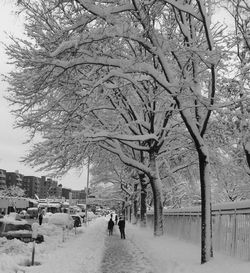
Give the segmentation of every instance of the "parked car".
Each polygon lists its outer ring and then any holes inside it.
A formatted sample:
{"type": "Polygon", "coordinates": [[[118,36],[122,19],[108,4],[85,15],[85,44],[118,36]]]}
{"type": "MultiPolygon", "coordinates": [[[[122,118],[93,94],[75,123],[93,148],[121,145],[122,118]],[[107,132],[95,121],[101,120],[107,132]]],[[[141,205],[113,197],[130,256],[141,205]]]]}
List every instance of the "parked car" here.
{"type": "Polygon", "coordinates": [[[0,219],[0,237],[5,237],[10,240],[13,239],[18,239],[26,243],[31,242],[35,240],[36,243],[40,243],[44,242],[44,238],[42,234],[38,234],[36,239],[32,238],[32,226],[27,221],[23,220],[16,220],[10,217],[5,217],[0,219]]]}
{"type": "Polygon", "coordinates": [[[85,212],[78,212],[77,215],[81,217],[81,223],[84,223],[85,219],[85,212]]]}
{"type": "Polygon", "coordinates": [[[19,216],[23,219],[29,219],[30,217],[30,216],[26,210],[22,210],[19,214],[19,216]]]}
{"type": "Polygon", "coordinates": [[[43,219],[42,223],[48,223],[49,221],[50,216],[54,214],[50,212],[46,212],[44,216],[43,215],[43,219]]]}
{"type": "Polygon", "coordinates": [[[36,218],[34,219],[38,218],[38,208],[36,207],[31,207],[27,209],[27,212],[30,216],[30,218],[36,218]]]}
{"type": "Polygon", "coordinates": [[[73,218],[74,222],[74,227],[80,227],[82,225],[82,221],[80,216],[78,215],[69,215],[73,218]]]}

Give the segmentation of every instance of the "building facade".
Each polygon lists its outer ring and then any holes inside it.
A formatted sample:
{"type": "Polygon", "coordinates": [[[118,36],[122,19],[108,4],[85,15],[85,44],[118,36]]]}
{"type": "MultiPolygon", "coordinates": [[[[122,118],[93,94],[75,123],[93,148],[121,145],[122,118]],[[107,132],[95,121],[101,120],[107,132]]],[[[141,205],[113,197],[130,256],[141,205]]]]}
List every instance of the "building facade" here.
{"type": "Polygon", "coordinates": [[[58,182],[51,179],[52,178],[47,178],[44,176],[42,176],[40,180],[40,195],[39,197],[43,199],[45,198],[52,197],[57,197],[57,186],[58,182]]]}
{"type": "Polygon", "coordinates": [[[6,186],[9,187],[16,186],[22,188],[22,181],[23,175],[21,174],[17,171],[15,172],[6,172],[6,186]]]}
{"type": "Polygon", "coordinates": [[[40,178],[33,176],[24,176],[23,179],[22,185],[22,189],[25,190],[26,197],[35,198],[36,198],[35,196],[36,194],[39,198],[40,190],[40,178]]]}
{"type": "Polygon", "coordinates": [[[66,188],[62,187],[62,197],[66,198],[64,199],[69,199],[69,194],[73,191],[69,188],[66,188]]]}
{"type": "Polygon", "coordinates": [[[86,195],[85,190],[73,190],[69,188],[65,188],[60,184],[56,181],[46,177],[45,175],[40,178],[35,176],[28,176],[20,174],[18,171],[12,172],[7,172],[6,170],[0,169],[0,189],[8,188],[13,186],[17,186],[22,189],[25,193],[25,197],[33,199],[37,197],[40,199],[53,198],[62,198],[69,199],[69,194],[72,193],[72,199],[79,200],[86,200],[86,195]]]}
{"type": "Polygon", "coordinates": [[[79,200],[86,199],[86,194],[85,190],[72,190],[72,199],[77,199],[79,200]]]}
{"type": "Polygon", "coordinates": [[[0,190],[4,189],[7,185],[6,184],[6,170],[0,169],[0,190]]]}

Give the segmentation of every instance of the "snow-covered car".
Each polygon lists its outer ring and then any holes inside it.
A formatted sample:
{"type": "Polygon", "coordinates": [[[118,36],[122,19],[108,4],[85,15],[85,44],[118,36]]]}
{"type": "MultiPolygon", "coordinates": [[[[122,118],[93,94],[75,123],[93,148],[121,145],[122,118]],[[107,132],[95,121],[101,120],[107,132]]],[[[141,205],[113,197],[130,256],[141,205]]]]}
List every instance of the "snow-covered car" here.
{"type": "Polygon", "coordinates": [[[4,218],[8,219],[11,220],[9,219],[16,220],[22,220],[22,219],[19,214],[15,212],[12,212],[4,216],[4,218]]]}
{"type": "Polygon", "coordinates": [[[42,223],[49,223],[49,218],[54,214],[50,212],[46,212],[44,216],[43,215],[43,219],[42,223]]]}
{"type": "Polygon", "coordinates": [[[72,217],[67,213],[57,213],[53,214],[49,217],[48,222],[49,224],[53,224],[58,226],[65,227],[69,229],[72,229],[74,226],[74,221],[72,217]]]}
{"type": "Polygon", "coordinates": [[[19,214],[19,216],[23,219],[29,219],[30,217],[30,216],[26,210],[22,210],[19,214]]]}
{"type": "Polygon", "coordinates": [[[82,224],[84,222],[85,216],[85,212],[78,212],[77,215],[81,217],[82,224]]]}
{"type": "Polygon", "coordinates": [[[82,224],[82,220],[80,216],[81,215],[75,215],[77,214],[71,215],[73,214],[69,215],[73,218],[74,222],[74,227],[80,227],[82,224]]]}
{"type": "Polygon", "coordinates": [[[27,212],[30,216],[30,218],[34,218],[34,219],[38,218],[38,208],[36,207],[31,207],[27,209],[27,212]]]}
{"type": "Polygon", "coordinates": [[[13,239],[18,239],[26,243],[31,242],[35,240],[37,244],[38,243],[42,243],[44,240],[44,236],[40,234],[39,233],[35,239],[32,236],[32,226],[27,221],[23,220],[16,220],[11,217],[5,217],[0,219],[0,237],[4,237],[10,240],[13,239]]]}

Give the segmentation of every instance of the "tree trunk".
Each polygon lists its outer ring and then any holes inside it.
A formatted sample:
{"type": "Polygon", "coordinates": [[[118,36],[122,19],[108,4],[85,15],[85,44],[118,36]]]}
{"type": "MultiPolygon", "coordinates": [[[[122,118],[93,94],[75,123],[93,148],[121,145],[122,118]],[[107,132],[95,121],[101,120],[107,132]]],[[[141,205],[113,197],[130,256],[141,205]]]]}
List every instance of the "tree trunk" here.
{"type": "Polygon", "coordinates": [[[134,185],[133,203],[132,204],[133,208],[132,219],[132,224],[136,224],[137,222],[138,207],[137,192],[138,185],[136,182],[134,185]]]}
{"type": "Polygon", "coordinates": [[[131,214],[132,216],[132,210],[131,205],[127,205],[126,209],[127,213],[127,218],[130,223],[131,223],[131,218],[132,220],[131,214]]]}
{"type": "Polygon", "coordinates": [[[213,251],[212,250],[212,232],[211,209],[211,196],[210,173],[210,168],[209,159],[207,147],[203,147],[198,149],[199,163],[200,178],[201,194],[201,264],[205,263],[210,260],[211,255],[213,251]]]}
{"type": "Polygon", "coordinates": [[[122,202],[122,216],[123,214],[125,218],[126,216],[126,211],[125,204],[127,203],[126,199],[128,198],[126,197],[125,196],[125,201],[122,202]]]}
{"type": "MultiPolygon", "coordinates": [[[[245,153],[247,165],[248,169],[250,170],[250,141],[247,142],[247,140],[244,144],[243,142],[243,148],[245,153]]],[[[248,173],[250,176],[250,172],[248,173]]]]}
{"type": "Polygon", "coordinates": [[[142,227],[145,227],[147,222],[146,214],[147,212],[147,207],[146,203],[147,191],[146,175],[144,173],[140,173],[139,176],[140,183],[141,187],[141,192],[140,201],[141,199],[140,206],[140,223],[142,227]]]}
{"type": "Polygon", "coordinates": [[[158,178],[157,174],[156,161],[156,157],[155,153],[150,153],[149,160],[150,160],[149,165],[150,163],[151,174],[150,178],[149,178],[152,189],[153,194],[154,212],[154,234],[155,236],[159,236],[163,235],[163,217],[162,192],[162,187],[161,182],[158,178]]]}

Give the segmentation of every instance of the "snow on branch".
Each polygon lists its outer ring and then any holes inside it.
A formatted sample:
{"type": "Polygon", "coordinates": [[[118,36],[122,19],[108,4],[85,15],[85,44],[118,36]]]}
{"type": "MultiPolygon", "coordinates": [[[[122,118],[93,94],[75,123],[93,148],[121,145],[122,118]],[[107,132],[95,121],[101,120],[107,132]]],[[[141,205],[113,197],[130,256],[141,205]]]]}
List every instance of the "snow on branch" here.
{"type": "MultiPolygon", "coordinates": [[[[84,57],[79,57],[73,60],[68,61],[56,60],[31,60],[34,62],[42,63],[59,67],[66,69],[86,64],[100,65],[119,68],[126,73],[144,73],[150,76],[162,86],[173,94],[175,93],[174,90],[175,88],[179,88],[179,82],[172,79],[171,83],[168,82],[161,72],[156,70],[153,65],[143,62],[139,63],[134,61],[129,61],[122,59],[117,59],[113,58],[113,59],[106,57],[89,57],[85,55],[84,57]]],[[[168,65],[162,53],[160,54],[162,58],[164,58],[165,66],[166,70],[169,71],[168,65]]]]}
{"type": "Polygon", "coordinates": [[[195,12],[193,7],[189,4],[181,0],[182,1],[178,0],[177,1],[175,0],[164,0],[165,2],[178,9],[179,10],[191,15],[197,19],[197,20],[202,21],[202,19],[201,15],[195,12]],[[183,4],[184,3],[186,4],[183,4]]]}
{"type": "Polygon", "coordinates": [[[138,83],[141,82],[148,80],[150,80],[150,77],[146,75],[138,74],[140,75],[133,75],[133,78],[131,75],[124,73],[123,73],[122,69],[117,68],[119,69],[114,69],[112,70],[106,75],[99,80],[95,82],[94,86],[93,84],[93,89],[100,85],[105,83],[105,87],[112,89],[117,88],[118,88],[118,85],[114,83],[109,83],[111,82],[106,83],[108,80],[114,77],[122,78],[127,80],[133,84],[138,88],[141,89],[141,85],[140,87],[138,83]]]}
{"type": "Polygon", "coordinates": [[[122,151],[121,146],[118,141],[112,141],[112,144],[111,142],[107,142],[107,144],[103,143],[101,143],[99,144],[101,148],[102,148],[109,151],[110,152],[117,155],[123,163],[127,165],[135,168],[143,172],[143,173],[150,174],[150,168],[149,168],[142,163],[136,160],[135,160],[127,155],[122,151]]]}
{"type": "Polygon", "coordinates": [[[94,5],[92,0],[78,0],[78,1],[81,5],[83,7],[88,11],[93,14],[98,16],[106,20],[107,21],[109,21],[110,17],[115,14],[119,14],[119,13],[131,10],[134,10],[134,6],[133,5],[128,3],[118,6],[107,6],[101,5],[103,6],[99,7],[96,5],[94,5]]]}
{"type": "Polygon", "coordinates": [[[120,140],[121,143],[129,147],[134,150],[141,151],[149,151],[149,147],[145,146],[137,145],[132,142],[129,142],[120,140]]]}
{"type": "Polygon", "coordinates": [[[197,0],[197,2],[202,18],[203,23],[205,30],[207,41],[209,48],[210,51],[214,50],[213,49],[213,40],[212,35],[210,29],[210,21],[206,13],[205,6],[203,2],[204,1],[197,0]]]}
{"type": "Polygon", "coordinates": [[[126,135],[118,134],[110,132],[102,131],[98,133],[88,133],[83,131],[83,132],[73,134],[73,137],[84,137],[87,139],[104,139],[102,140],[109,139],[114,139],[124,141],[126,142],[141,141],[156,140],[157,142],[157,136],[154,134],[136,135],[126,135]]]}

